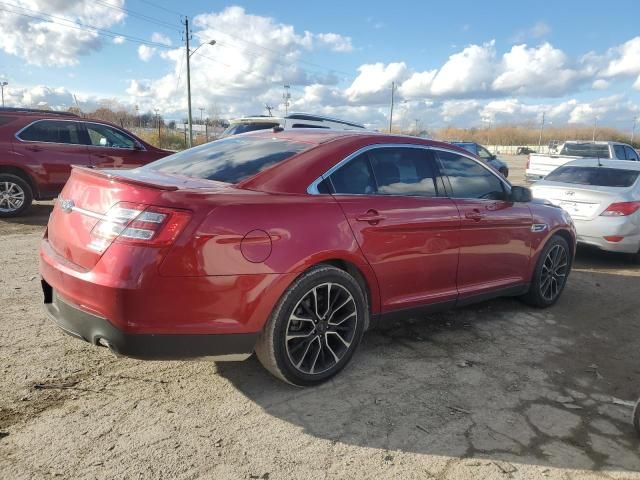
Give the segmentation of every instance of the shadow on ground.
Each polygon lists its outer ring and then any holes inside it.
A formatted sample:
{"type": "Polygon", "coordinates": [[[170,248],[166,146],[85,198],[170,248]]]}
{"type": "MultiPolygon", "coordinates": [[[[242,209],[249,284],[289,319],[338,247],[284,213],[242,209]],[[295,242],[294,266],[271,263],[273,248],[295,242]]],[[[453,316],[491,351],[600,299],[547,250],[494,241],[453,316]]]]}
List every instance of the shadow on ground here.
{"type": "Polygon", "coordinates": [[[46,226],[53,207],[53,202],[44,202],[42,203],[34,203],[30,209],[21,216],[13,218],[4,218],[0,220],[0,234],[5,234],[26,233],[34,231],[34,227],[40,228],[46,226]]]}
{"type": "MultiPolygon", "coordinates": [[[[305,432],[319,438],[365,447],[503,462],[507,470],[515,463],[590,470],[640,472],[640,442],[630,423],[631,407],[617,404],[618,398],[629,401],[640,395],[640,351],[637,340],[640,336],[640,299],[624,297],[619,284],[625,277],[604,274],[574,272],[564,297],[552,310],[533,310],[512,299],[503,299],[396,324],[367,334],[351,365],[334,380],[314,389],[299,389],[283,384],[266,373],[255,358],[243,363],[217,363],[216,371],[269,414],[303,428],[305,432]],[[600,297],[584,293],[583,282],[599,282],[610,306],[620,298],[619,310],[602,311],[600,297]]],[[[580,255],[578,262],[586,267],[602,260],[580,255]]]]}

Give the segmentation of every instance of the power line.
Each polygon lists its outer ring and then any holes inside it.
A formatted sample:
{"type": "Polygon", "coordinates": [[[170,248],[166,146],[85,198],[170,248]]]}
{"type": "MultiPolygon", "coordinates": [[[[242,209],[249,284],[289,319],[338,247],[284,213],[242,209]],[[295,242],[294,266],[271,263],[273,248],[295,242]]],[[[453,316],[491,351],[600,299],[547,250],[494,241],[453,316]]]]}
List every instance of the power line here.
{"type": "Polygon", "coordinates": [[[131,16],[163,27],[168,28],[175,31],[177,30],[177,25],[134,11],[130,9],[111,4],[103,0],[93,0],[94,2],[109,8],[125,13],[131,16]]]}
{"type": "Polygon", "coordinates": [[[137,0],[144,3],[145,3],[149,5],[165,11],[169,13],[176,14],[183,17],[186,16],[185,14],[165,7],[157,4],[149,0],[137,0]]]}

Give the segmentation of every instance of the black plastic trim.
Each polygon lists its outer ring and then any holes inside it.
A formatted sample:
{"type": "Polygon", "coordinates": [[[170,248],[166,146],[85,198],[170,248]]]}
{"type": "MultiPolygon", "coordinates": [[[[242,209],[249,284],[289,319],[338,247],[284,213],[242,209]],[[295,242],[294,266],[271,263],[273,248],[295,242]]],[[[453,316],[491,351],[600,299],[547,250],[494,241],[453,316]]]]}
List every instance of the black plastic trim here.
{"type": "Polygon", "coordinates": [[[100,340],[106,341],[110,349],[118,355],[147,360],[176,360],[206,357],[217,357],[250,355],[254,349],[259,333],[225,334],[130,334],[121,331],[105,319],[81,310],[77,307],[61,299],[44,280],[42,283],[46,310],[48,314],[64,332],[70,335],[96,345],[100,345],[100,340]]]}

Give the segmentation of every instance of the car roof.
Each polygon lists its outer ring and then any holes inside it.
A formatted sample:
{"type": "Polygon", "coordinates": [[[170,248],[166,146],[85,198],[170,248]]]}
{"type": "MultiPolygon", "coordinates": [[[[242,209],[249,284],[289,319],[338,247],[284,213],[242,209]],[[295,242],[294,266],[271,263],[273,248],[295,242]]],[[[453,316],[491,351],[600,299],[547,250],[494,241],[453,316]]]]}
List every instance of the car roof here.
{"type": "Polygon", "coordinates": [[[640,171],[640,162],[636,161],[620,160],[615,160],[601,159],[599,162],[598,159],[577,159],[579,160],[574,160],[563,165],[563,167],[569,166],[582,167],[602,167],[615,169],[640,171]]]}

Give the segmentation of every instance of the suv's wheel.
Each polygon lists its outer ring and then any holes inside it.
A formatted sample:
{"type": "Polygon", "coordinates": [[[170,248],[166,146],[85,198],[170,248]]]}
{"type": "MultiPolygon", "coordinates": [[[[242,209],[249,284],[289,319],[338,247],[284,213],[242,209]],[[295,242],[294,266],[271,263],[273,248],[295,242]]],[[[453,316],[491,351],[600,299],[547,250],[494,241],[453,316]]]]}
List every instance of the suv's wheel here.
{"type": "Polygon", "coordinates": [[[547,307],[553,305],[559,298],[566,284],[566,281],[571,269],[571,255],[568,243],[565,239],[555,234],[546,244],[538,260],[528,292],[521,298],[527,303],[533,306],[541,308],[547,307]]]}
{"type": "Polygon", "coordinates": [[[312,386],[325,381],[339,372],[350,360],[362,337],[366,320],[369,313],[364,293],[357,281],[347,272],[328,265],[320,265],[304,273],[288,288],[276,306],[256,345],[256,353],[263,366],[277,377],[289,383],[300,386],[312,386]]]}
{"type": "Polygon", "coordinates": [[[33,199],[33,194],[31,188],[27,182],[18,176],[11,174],[0,174],[0,218],[14,217],[20,215],[30,207],[33,199]]]}

